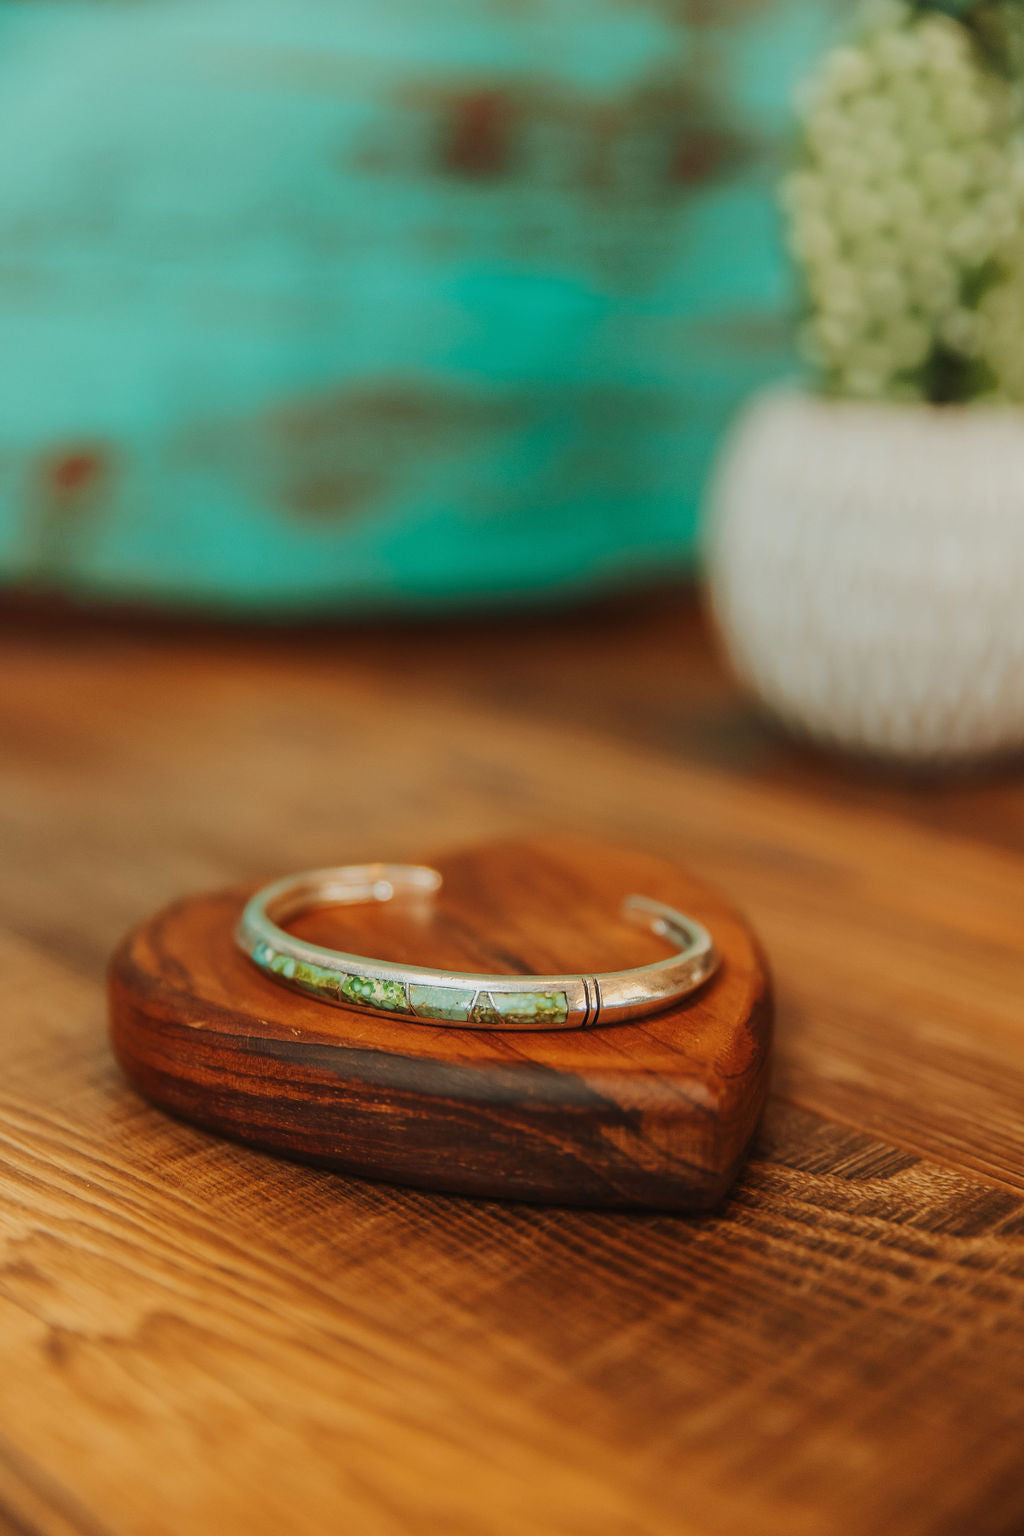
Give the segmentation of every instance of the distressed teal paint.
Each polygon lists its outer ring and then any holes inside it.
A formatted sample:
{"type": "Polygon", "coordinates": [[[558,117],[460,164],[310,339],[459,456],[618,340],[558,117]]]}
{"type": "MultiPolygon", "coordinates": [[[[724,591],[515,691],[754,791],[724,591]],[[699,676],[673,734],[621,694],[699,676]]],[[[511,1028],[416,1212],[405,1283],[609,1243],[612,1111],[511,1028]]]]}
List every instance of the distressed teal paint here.
{"type": "Polygon", "coordinates": [[[246,611],[407,608],[550,597],[684,567],[690,559],[700,485],[721,428],[745,393],[790,366],[785,269],[769,192],[777,154],[787,139],[790,89],[842,0],[721,0],[709,25],[684,24],[661,0],[471,0],[246,0],[153,0],[128,8],[61,0],[6,0],[0,17],[0,580],[246,611]],[[490,174],[458,148],[470,125],[491,122],[490,174]],[[625,126],[610,147],[601,139],[610,120],[625,126]]]}

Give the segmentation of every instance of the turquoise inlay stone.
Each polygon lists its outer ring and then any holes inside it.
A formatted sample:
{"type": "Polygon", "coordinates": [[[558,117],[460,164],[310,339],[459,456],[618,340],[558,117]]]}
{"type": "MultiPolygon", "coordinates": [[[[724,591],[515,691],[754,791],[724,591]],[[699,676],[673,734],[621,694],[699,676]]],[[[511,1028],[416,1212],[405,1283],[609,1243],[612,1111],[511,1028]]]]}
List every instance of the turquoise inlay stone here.
{"type": "Polygon", "coordinates": [[[340,988],[340,998],[356,1005],[375,1008],[383,1011],[408,1013],[410,1010],[403,983],[376,978],[368,978],[349,975],[342,980],[340,988]]]}
{"type": "Polygon", "coordinates": [[[416,1015],[422,1018],[430,1018],[455,1022],[469,1022],[469,1013],[475,993],[464,990],[424,985],[409,985],[409,1000],[416,1015]]]}
{"type": "Polygon", "coordinates": [[[470,1016],[470,1022],[493,1027],[500,1027],[506,1022],[502,1015],[496,1010],[489,993],[481,991],[478,995],[470,1016]]]}
{"type": "Polygon", "coordinates": [[[338,979],[330,972],[318,966],[298,961],[291,957],[278,953],[269,945],[261,941],[253,948],[252,957],[256,964],[274,974],[296,982],[301,986],[320,995],[336,996],[338,979]]]}
{"type": "Polygon", "coordinates": [[[511,1025],[534,1025],[542,1023],[556,1026],[566,1022],[568,1011],[567,999],[565,992],[520,992],[507,994],[493,993],[488,999],[504,1023],[511,1025]]]}
{"type": "Polygon", "coordinates": [[[292,977],[302,988],[320,996],[326,996],[333,1000],[338,997],[339,987],[339,978],[337,974],[317,965],[306,962],[295,962],[292,977]]]}

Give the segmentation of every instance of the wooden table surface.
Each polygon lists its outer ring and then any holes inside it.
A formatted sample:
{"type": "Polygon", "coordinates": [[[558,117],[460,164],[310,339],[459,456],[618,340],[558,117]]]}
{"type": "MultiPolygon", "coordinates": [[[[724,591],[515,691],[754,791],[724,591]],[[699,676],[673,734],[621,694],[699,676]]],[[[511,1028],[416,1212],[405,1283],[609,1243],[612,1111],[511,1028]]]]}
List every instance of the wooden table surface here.
{"type": "Polygon", "coordinates": [[[444,627],[261,634],[9,616],[0,631],[0,1532],[60,1536],[406,1536],[775,1536],[1007,1536],[1024,1531],[1024,781],[1019,767],[953,783],[886,778],[790,744],[762,722],[725,679],[692,600],[669,595],[570,618],[444,627]],[[221,1142],[150,1108],[122,1080],[106,1046],[103,970],[124,928],[179,893],[329,861],[387,857],[488,835],[556,830],[595,836],[681,858],[746,909],[775,965],[779,1009],[774,1089],[754,1159],[722,1210],[697,1218],[560,1211],[464,1201],[356,1182],[221,1142]]]}

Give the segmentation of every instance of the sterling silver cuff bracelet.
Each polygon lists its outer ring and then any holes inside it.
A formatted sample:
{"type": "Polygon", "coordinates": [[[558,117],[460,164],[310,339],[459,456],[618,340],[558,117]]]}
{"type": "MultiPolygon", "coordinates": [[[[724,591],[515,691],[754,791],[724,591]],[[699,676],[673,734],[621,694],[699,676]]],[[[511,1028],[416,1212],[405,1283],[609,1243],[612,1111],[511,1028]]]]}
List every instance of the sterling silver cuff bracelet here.
{"type": "Polygon", "coordinates": [[[440,873],[423,865],[369,864],[326,869],[289,876],[262,889],[246,905],[235,934],[238,945],[262,971],[277,982],[331,1004],[432,1025],[487,1030],[558,1030],[590,1027],[634,1018],[663,1009],[698,988],[715,970],[719,961],[709,932],[691,918],[649,898],[633,894],[623,901],[623,916],[643,924],[675,946],[674,952],[657,962],[632,969],[588,975],[477,975],[401,965],[338,951],[300,940],[279,926],[305,911],[327,905],[389,900],[398,893],[430,895],[442,886],[440,873]]]}

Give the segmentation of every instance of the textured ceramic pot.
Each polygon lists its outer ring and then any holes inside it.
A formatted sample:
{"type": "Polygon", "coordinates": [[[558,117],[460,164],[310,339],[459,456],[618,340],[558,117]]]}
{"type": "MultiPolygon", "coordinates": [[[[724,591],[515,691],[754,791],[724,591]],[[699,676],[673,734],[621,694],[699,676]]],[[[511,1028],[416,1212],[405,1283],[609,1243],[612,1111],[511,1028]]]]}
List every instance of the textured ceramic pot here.
{"type": "Polygon", "coordinates": [[[900,406],[831,401],[779,389],[760,396],[739,421],[722,456],[710,497],[706,547],[712,604],[728,652],[739,675],[784,722],[822,741],[863,752],[913,760],[965,759],[1024,747],[1024,412],[1009,408],[900,406]]]}

